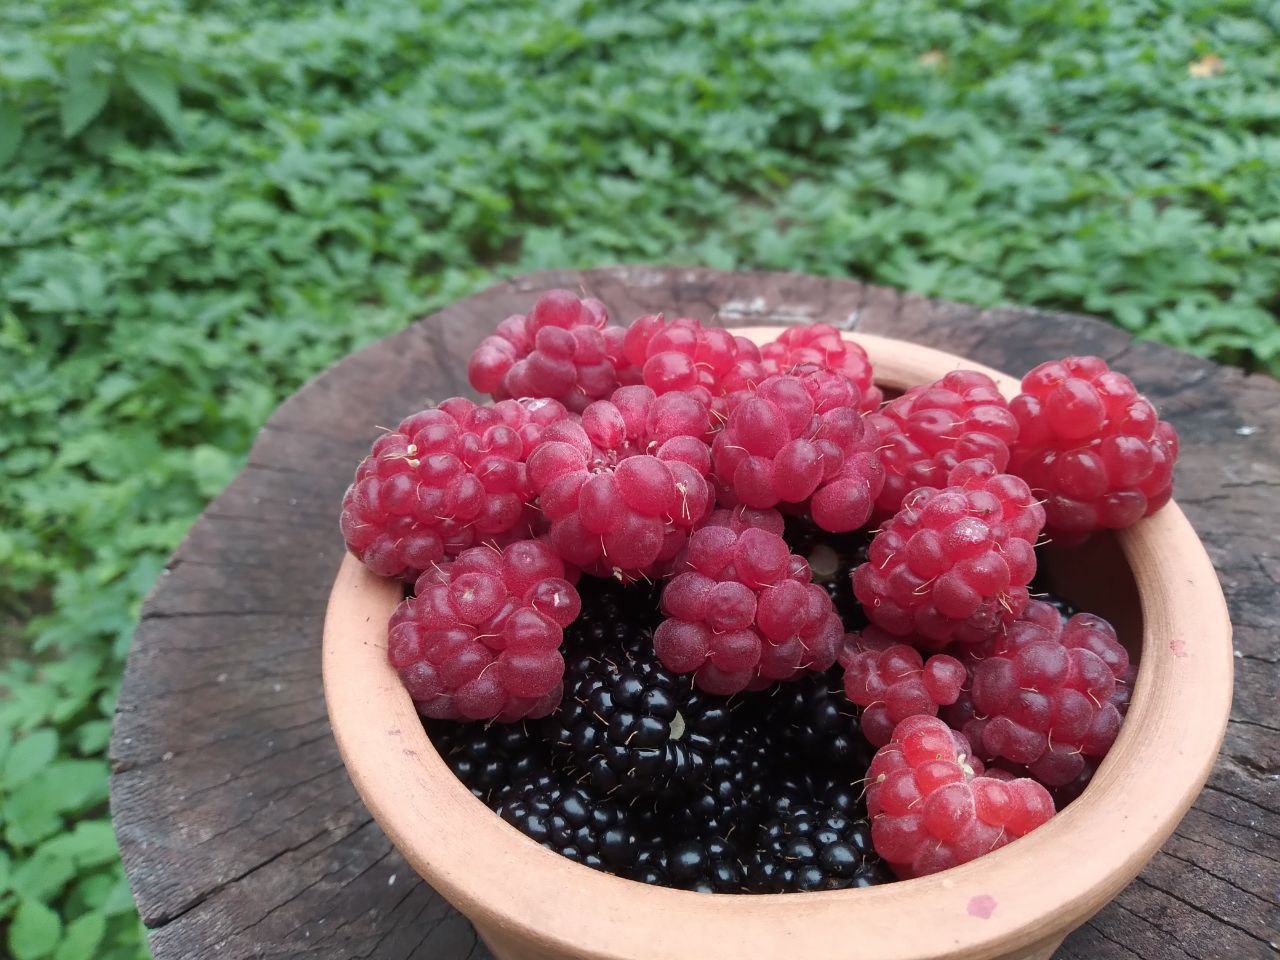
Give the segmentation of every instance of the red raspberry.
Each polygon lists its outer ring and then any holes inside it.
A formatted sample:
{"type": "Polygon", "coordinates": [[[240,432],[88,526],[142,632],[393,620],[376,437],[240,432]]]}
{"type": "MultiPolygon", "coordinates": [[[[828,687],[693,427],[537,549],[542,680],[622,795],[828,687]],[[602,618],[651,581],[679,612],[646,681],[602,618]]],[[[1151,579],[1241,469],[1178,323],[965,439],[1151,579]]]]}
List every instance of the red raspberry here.
{"type": "Polygon", "coordinates": [[[945,487],[948,472],[960,462],[975,458],[987,460],[1003,473],[1009,462],[1009,446],[1018,436],[1018,425],[998,387],[987,375],[973,371],[954,371],[933,384],[913,388],[870,416],[881,437],[881,451],[886,470],[885,486],[875,505],[878,510],[891,514],[900,509],[903,499],[917,487],[945,487]]]}
{"type": "Polygon", "coordinates": [[[736,351],[733,365],[718,382],[721,394],[731,394],[741,391],[751,391],[770,374],[763,363],[760,348],[752,341],[744,337],[734,335],[736,351]]]}
{"type": "Polygon", "coordinates": [[[678,673],[694,672],[696,685],[707,692],[724,695],[777,680],[791,679],[804,670],[823,671],[833,664],[843,636],[843,628],[824,589],[810,582],[810,571],[804,559],[793,555],[780,534],[748,522],[770,523],[769,517],[740,515],[732,520],[740,527],[708,525],[694,532],[683,555],[682,570],[664,588],[661,604],[667,617],[654,633],[654,651],[667,668],[678,673]]]}
{"type": "Polygon", "coordinates": [[[566,569],[557,555],[542,540],[517,541],[501,551],[490,547],[473,548],[421,575],[415,586],[416,596],[402,602],[389,621],[388,657],[421,713],[427,717],[470,720],[494,719],[505,722],[548,715],[559,704],[564,663],[559,650],[563,629],[576,618],[582,604],[576,590],[565,577],[566,569]]]}
{"type": "Polygon", "coordinates": [[[547,397],[559,400],[576,413],[593,400],[607,397],[628,376],[622,353],[624,329],[609,325],[605,305],[593,298],[582,300],[568,290],[552,290],[540,296],[527,316],[517,315],[505,319],[494,334],[484,339],[472,354],[468,364],[468,377],[473,387],[498,399],[509,397],[547,397]]]}
{"type": "Polygon", "coordinates": [[[788,328],[774,341],[763,346],[760,351],[764,371],[769,374],[794,373],[810,365],[844,374],[860,389],[859,409],[865,413],[878,409],[884,396],[874,383],[872,367],[865,351],[860,345],[843,337],[835,327],[825,324],[811,324],[788,328]]]}
{"type": "Polygon", "coordinates": [[[874,626],[870,626],[861,633],[846,637],[848,653],[842,659],[845,668],[844,687],[848,699],[862,708],[860,726],[868,741],[878,747],[888,743],[897,724],[908,717],[919,715],[936,716],[941,706],[955,703],[967,679],[966,669],[959,660],[945,654],[934,654],[925,661],[918,650],[874,626]]]}
{"type": "Polygon", "coordinates": [[[1046,788],[1027,778],[1006,780],[984,775],[982,765],[971,757],[967,740],[936,717],[913,716],[898,724],[889,743],[878,750],[868,770],[867,807],[871,818],[873,847],[902,879],[927,875],[973,860],[1024,835],[1051,819],[1056,809],[1046,788]]]}
{"type": "Polygon", "coordinates": [[[846,532],[864,525],[884,482],[884,470],[877,453],[878,435],[859,413],[860,389],[842,375],[831,371],[814,369],[799,376],[779,375],[769,377],[734,408],[722,430],[716,435],[712,450],[717,478],[722,486],[722,495],[749,507],[766,508],[782,504],[806,504],[816,525],[831,532],[846,532]]]}
{"type": "Polygon", "coordinates": [[[1016,765],[1048,787],[1061,787],[1080,777],[1090,759],[1102,759],[1113,744],[1123,720],[1119,702],[1127,706],[1126,683],[1118,695],[1117,683],[1132,676],[1128,655],[1109,622],[1090,614],[1077,614],[1064,624],[1050,605],[1032,601],[1026,613],[993,641],[988,655],[971,661],[973,718],[964,723],[964,729],[982,756],[1016,765]]]}
{"type": "Polygon", "coordinates": [[[1044,512],[1022,480],[996,471],[986,460],[969,460],[955,467],[944,489],[922,488],[908,496],[902,508],[872,539],[868,561],[853,571],[853,590],[871,621],[895,636],[917,634],[926,645],[940,648],[952,641],[978,643],[1024,612],[1029,598],[1027,587],[1037,567],[1033,546],[1044,520],[1044,512]]]}
{"type": "Polygon", "coordinates": [[[657,564],[673,559],[692,530],[711,511],[712,492],[706,476],[710,468],[709,452],[703,437],[709,428],[708,409],[687,393],[674,392],[658,397],[646,385],[619,388],[608,401],[598,401],[584,409],[580,423],[564,421],[549,429],[528,461],[529,476],[546,519],[551,523],[548,540],[564,560],[596,574],[631,578],[654,574],[657,564]]]}
{"type": "Polygon", "coordinates": [[[411,578],[440,560],[483,541],[497,542],[526,530],[525,508],[532,498],[524,461],[547,427],[568,417],[565,407],[553,400],[508,400],[482,407],[464,398],[451,398],[402,420],[396,430],[381,435],[357,469],[355,479],[344,495],[340,525],[348,548],[375,573],[383,576],[411,578]]]}
{"type": "Polygon", "coordinates": [[[755,346],[719,327],[704,327],[699,320],[692,318],[677,318],[669,322],[661,314],[641,317],[634,321],[625,334],[623,354],[627,362],[641,369],[644,383],[659,394],[675,391],[691,392],[710,407],[713,398],[722,392],[721,381],[737,369],[739,354],[745,352],[744,360],[759,356],[755,346]]]}
{"type": "Polygon", "coordinates": [[[1172,424],[1159,420],[1153,406],[1139,394],[1131,381],[1096,357],[1083,356],[1040,364],[1022,379],[1022,392],[1009,405],[1019,424],[1020,434],[1011,451],[1011,471],[1024,478],[1036,493],[1046,496],[1047,531],[1061,542],[1079,541],[1096,529],[1121,529],[1156,511],[1171,498],[1178,439],[1172,424]]]}

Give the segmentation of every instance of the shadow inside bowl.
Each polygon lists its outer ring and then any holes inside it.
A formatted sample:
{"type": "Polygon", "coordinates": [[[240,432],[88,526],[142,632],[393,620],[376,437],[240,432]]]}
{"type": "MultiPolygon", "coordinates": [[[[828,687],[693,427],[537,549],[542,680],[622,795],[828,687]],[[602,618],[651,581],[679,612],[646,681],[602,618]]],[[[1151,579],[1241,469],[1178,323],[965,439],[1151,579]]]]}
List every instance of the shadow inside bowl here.
{"type": "Polygon", "coordinates": [[[1098,615],[1113,625],[1133,664],[1138,665],[1141,657],[1144,621],[1140,594],[1131,568],[1115,535],[1108,532],[1096,535],[1082,545],[1070,547],[1046,546],[1037,551],[1039,568],[1037,581],[1081,611],[1098,615]]]}

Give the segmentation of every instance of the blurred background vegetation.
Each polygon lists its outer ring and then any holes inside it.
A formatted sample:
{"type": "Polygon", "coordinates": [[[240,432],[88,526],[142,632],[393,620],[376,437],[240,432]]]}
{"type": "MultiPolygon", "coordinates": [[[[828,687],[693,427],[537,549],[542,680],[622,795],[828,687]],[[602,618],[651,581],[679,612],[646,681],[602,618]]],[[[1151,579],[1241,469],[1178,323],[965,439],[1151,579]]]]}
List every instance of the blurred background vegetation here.
{"type": "Polygon", "coordinates": [[[633,261],[783,269],[856,276],[981,305],[1013,302],[1094,313],[1134,333],[1254,370],[1280,373],[1280,6],[1251,2],[825,0],[469,2],[458,0],[354,0],[297,4],[274,0],[39,0],[0,9],[0,827],[0,941],[17,960],[121,960],[146,954],[106,815],[106,752],[114,694],[141,598],[200,507],[234,475],[260,422],[288,392],[336,358],[435,307],[519,271],[633,261]]]}

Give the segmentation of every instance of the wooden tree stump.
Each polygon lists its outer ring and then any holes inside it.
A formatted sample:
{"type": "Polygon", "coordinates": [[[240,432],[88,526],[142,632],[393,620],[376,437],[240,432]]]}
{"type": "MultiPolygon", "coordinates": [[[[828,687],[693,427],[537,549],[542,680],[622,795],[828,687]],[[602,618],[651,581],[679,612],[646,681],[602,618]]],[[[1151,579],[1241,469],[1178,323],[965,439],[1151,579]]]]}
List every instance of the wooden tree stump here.
{"type": "Polygon", "coordinates": [[[347,778],[328,728],[320,678],[320,635],[327,593],[343,551],[336,520],[340,497],[377,429],[434,398],[467,392],[465,357],[501,318],[526,310],[541,289],[578,287],[602,299],[620,321],[661,310],[734,325],[822,322],[936,346],[1016,374],[1044,360],[1072,353],[1097,353],[1131,376],[1178,428],[1183,444],[1175,491],[1219,571],[1235,625],[1237,677],[1232,721],[1209,784],[1174,836],[1133,885],[1063,945],[1062,960],[1274,958],[1280,885],[1280,705],[1275,635],[1280,623],[1280,561],[1275,530],[1280,498],[1280,383],[1141,341],[1088,317],[1013,308],[985,310],[831,277],[634,266],[522,276],[470,297],[334,365],[285,402],[265,424],[243,471],[198,519],[146,602],[126,669],[111,742],[113,815],[128,876],[158,960],[266,958],[488,958],[469,924],[409,869],[364,809],[347,778]]]}

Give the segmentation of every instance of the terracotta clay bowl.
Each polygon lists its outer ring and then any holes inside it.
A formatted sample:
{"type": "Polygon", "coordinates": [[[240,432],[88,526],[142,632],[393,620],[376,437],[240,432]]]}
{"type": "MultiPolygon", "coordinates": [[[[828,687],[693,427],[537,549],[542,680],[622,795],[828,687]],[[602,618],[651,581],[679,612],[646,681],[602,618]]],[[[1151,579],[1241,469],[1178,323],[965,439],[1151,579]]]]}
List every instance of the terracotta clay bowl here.
{"type": "MultiPolygon", "coordinates": [[[[353,783],[375,819],[412,866],[471,922],[499,960],[691,960],[770,960],[811,957],[904,960],[979,958],[1047,960],[1062,940],[1130,882],[1171,833],[1202,788],[1217,754],[1227,719],[1232,689],[1231,627],[1214,569],[1184,514],[1173,502],[1131,529],[1046,559],[1053,584],[1079,606],[1110,618],[1141,665],[1127,720],[1112,750],[1081,797],[1035,832],[974,862],[933,876],[866,889],[777,895],[706,895],[644,885],[581,866],[543,848],[495,816],[456,779],[434,749],[385,655],[387,619],[402,595],[402,584],[374,576],[348,555],[335,579],[324,629],[323,672],[330,722],[353,783]]],[[[875,336],[848,335],[868,351],[882,387],[899,391],[961,367],[991,374],[1010,397],[1018,390],[1016,380],[949,354],[875,336]]],[[[737,331],[762,344],[776,336],[777,327],[737,331]]]]}

